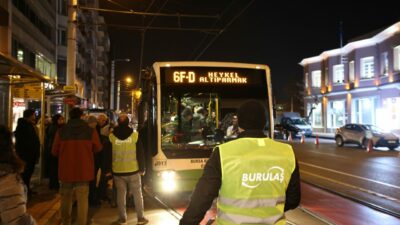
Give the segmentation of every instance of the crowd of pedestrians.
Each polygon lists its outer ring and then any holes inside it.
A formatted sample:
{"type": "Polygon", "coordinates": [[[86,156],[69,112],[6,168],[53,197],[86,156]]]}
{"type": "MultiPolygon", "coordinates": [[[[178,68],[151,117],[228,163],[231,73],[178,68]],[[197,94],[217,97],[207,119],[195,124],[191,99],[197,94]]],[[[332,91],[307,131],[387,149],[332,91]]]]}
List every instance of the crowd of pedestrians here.
{"type": "MultiPolygon", "coordinates": [[[[49,189],[58,190],[61,197],[60,212],[62,224],[69,225],[73,223],[80,225],[86,225],[88,221],[88,207],[101,207],[102,201],[106,201],[118,208],[118,224],[127,224],[126,199],[133,198],[137,216],[137,224],[141,225],[149,222],[144,216],[144,208],[142,190],[141,177],[145,172],[145,164],[143,147],[139,138],[139,133],[129,127],[129,117],[125,114],[120,115],[117,126],[113,127],[105,114],[101,114],[96,117],[84,114],[80,108],[73,108],[69,113],[69,119],[67,123],[62,115],[58,114],[54,115],[44,128],[45,134],[43,159],[44,163],[44,174],[49,180],[49,189]],[[113,182],[113,190],[116,194],[110,196],[108,190],[111,178],[113,182]],[[77,208],[77,218],[72,218],[72,211],[75,204],[77,208]]],[[[4,126],[0,125],[0,224],[37,224],[31,215],[26,213],[26,204],[35,194],[30,184],[31,178],[40,157],[40,146],[39,131],[36,125],[36,115],[34,110],[26,109],[19,121],[14,133],[15,141],[15,150],[12,141],[13,134],[4,126]]]]}

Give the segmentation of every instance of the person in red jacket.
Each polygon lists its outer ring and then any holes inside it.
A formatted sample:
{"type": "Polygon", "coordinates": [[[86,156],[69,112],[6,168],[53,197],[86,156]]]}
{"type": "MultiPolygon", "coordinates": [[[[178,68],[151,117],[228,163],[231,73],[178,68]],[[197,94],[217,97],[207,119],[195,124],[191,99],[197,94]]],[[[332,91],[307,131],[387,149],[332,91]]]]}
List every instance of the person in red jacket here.
{"type": "Polygon", "coordinates": [[[94,153],[99,152],[102,148],[97,131],[94,129],[89,127],[86,122],[81,119],[83,113],[81,109],[77,108],[73,108],[70,112],[70,119],[67,124],[60,128],[55,137],[52,150],[52,154],[58,158],[59,166],[59,170],[58,171],[60,183],[61,207],[60,206],[62,224],[67,225],[71,225],[71,215],[73,200],[73,193],[75,190],[77,201],[77,225],[87,225],[89,182],[94,179],[94,153]]]}

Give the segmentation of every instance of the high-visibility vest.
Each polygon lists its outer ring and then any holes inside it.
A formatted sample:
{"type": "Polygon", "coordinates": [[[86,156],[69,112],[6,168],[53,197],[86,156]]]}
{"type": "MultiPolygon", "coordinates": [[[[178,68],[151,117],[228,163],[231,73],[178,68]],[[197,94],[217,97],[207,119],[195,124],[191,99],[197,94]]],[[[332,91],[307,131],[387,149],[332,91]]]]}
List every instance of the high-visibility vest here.
{"type": "Polygon", "coordinates": [[[241,138],[234,141],[228,142],[219,146],[221,164],[222,182],[217,203],[217,225],[254,224],[275,224],[284,225],[286,222],[284,215],[285,194],[292,174],[295,168],[295,159],[293,151],[290,145],[277,142],[267,138],[241,138]]]}
{"type": "Polygon", "coordinates": [[[134,172],[139,170],[136,154],[136,144],[138,140],[138,132],[133,132],[129,137],[124,140],[119,139],[113,134],[109,135],[109,139],[112,144],[112,171],[115,173],[127,173],[134,172]]]}

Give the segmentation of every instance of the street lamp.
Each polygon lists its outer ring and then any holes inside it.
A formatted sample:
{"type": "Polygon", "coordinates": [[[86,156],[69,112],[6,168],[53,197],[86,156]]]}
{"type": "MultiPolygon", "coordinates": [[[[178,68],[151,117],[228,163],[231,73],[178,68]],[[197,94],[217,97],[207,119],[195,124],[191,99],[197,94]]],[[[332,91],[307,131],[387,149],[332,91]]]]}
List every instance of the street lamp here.
{"type": "MultiPolygon", "coordinates": [[[[117,83],[117,107],[116,111],[119,112],[120,110],[120,101],[121,85],[121,80],[118,80],[117,83]]],[[[134,80],[130,77],[126,77],[128,78],[125,78],[125,82],[128,84],[132,83],[133,81],[134,80]]]]}
{"type": "MultiPolygon", "coordinates": [[[[110,109],[115,109],[114,100],[114,94],[115,76],[115,62],[130,62],[130,59],[128,58],[124,58],[126,59],[115,59],[111,60],[111,88],[110,105],[110,109]]],[[[119,111],[119,103],[117,107],[119,111]]]]}
{"type": "Polygon", "coordinates": [[[133,118],[136,118],[136,107],[140,101],[140,100],[142,93],[141,89],[139,88],[140,89],[135,89],[131,91],[131,108],[132,120],[133,122],[133,118]]]}

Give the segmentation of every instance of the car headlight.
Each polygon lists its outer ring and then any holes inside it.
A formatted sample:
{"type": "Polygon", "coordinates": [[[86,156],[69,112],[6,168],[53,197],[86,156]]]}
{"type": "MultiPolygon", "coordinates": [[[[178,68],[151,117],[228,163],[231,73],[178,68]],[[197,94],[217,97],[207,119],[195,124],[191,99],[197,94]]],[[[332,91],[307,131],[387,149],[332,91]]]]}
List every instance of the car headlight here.
{"type": "Polygon", "coordinates": [[[166,170],[168,171],[162,171],[160,175],[161,177],[161,183],[163,191],[168,192],[173,192],[176,188],[176,182],[175,178],[176,176],[176,172],[171,170],[166,170]]]}

